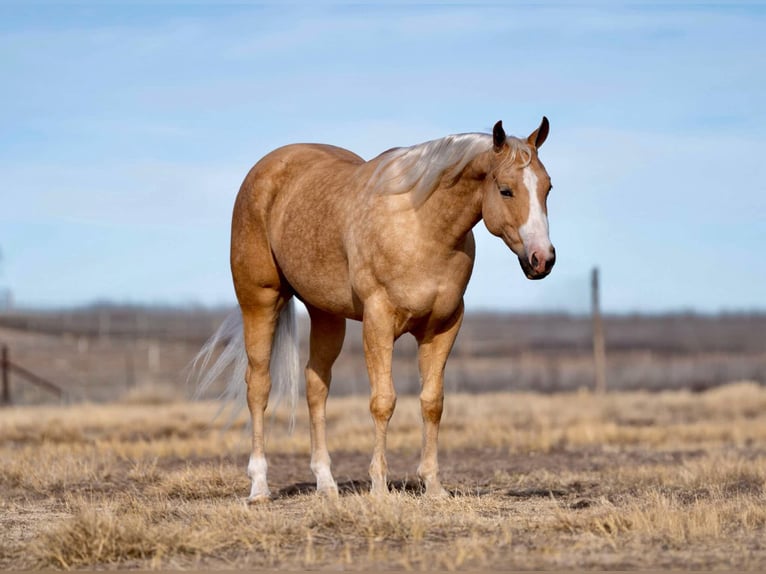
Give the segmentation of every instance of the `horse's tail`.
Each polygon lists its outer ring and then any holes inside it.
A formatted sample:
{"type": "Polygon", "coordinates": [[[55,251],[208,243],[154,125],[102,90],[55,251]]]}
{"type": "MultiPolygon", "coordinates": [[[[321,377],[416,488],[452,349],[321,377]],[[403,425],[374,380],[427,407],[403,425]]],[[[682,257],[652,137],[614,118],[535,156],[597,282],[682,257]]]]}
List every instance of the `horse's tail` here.
{"type": "Polygon", "coordinates": [[[272,384],[276,384],[277,393],[274,405],[276,409],[286,394],[290,408],[289,423],[290,433],[293,429],[295,421],[295,411],[297,406],[298,398],[300,372],[299,357],[299,343],[297,321],[294,298],[291,297],[280,313],[276,327],[271,350],[270,365],[270,372],[272,384]]]}
{"type": "MultiPolygon", "coordinates": [[[[205,343],[192,361],[190,378],[196,379],[195,398],[199,398],[224,372],[230,371],[225,388],[219,397],[223,400],[222,408],[228,405],[233,405],[231,417],[236,416],[246,403],[246,388],[245,379],[248,362],[244,344],[244,332],[241,312],[238,308],[226,318],[216,332],[205,343]],[[212,360],[216,349],[221,343],[225,345],[216,359],[212,360]]],[[[282,310],[278,318],[271,349],[270,370],[272,384],[276,389],[276,396],[273,404],[275,409],[287,394],[290,409],[289,426],[293,429],[298,398],[299,368],[299,347],[296,312],[293,298],[291,298],[282,310]]]]}

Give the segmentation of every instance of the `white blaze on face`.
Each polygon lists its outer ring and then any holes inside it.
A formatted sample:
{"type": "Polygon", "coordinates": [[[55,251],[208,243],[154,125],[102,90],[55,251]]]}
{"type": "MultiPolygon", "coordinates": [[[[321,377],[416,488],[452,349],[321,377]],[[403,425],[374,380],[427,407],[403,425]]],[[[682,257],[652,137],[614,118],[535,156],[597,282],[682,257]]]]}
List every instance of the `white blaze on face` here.
{"type": "Polygon", "coordinates": [[[549,237],[549,230],[547,217],[542,208],[537,191],[538,184],[538,180],[537,176],[531,167],[527,166],[523,170],[522,176],[524,185],[529,193],[529,212],[526,222],[519,229],[519,233],[528,254],[537,250],[547,253],[551,250],[551,243],[549,237]]]}

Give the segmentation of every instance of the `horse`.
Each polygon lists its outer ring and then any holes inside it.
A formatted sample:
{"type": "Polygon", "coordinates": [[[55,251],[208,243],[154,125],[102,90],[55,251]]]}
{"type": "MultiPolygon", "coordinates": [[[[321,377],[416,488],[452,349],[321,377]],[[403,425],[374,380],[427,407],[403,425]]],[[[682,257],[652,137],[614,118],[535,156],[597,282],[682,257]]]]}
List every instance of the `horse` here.
{"type": "Polygon", "coordinates": [[[361,321],[364,353],[371,389],[369,407],[376,433],[369,472],[372,495],[387,494],[386,433],[397,399],[391,372],[393,344],[404,332],[413,334],[417,342],[421,386],[420,401],[423,424],[421,456],[417,472],[427,496],[447,496],[439,477],[437,444],[444,399],[443,380],[445,365],[465,314],[463,297],[474,266],[475,244],[472,229],[482,219],[490,233],[501,238],[516,256],[527,279],[546,278],[557,258],[548,234],[547,200],[552,182],[537,153],[549,134],[548,118],[526,138],[507,136],[500,120],[490,134],[470,133],[452,135],[409,147],[393,148],[368,161],[346,149],[324,144],[291,144],[272,151],[255,164],[244,179],[233,206],[230,263],[239,310],[200,351],[204,368],[218,342],[229,337],[229,344],[202,379],[204,388],[231,364],[235,367],[225,393],[231,396],[245,394],[252,424],[252,446],[247,470],[251,485],[248,503],[270,500],[264,444],[264,418],[273,380],[291,396],[294,412],[299,374],[294,299],[300,299],[310,316],[309,358],[305,368],[306,394],[310,418],[311,462],[318,494],[338,496],[326,442],[326,403],[330,387],[332,366],[342,347],[347,319],[361,321]]]}

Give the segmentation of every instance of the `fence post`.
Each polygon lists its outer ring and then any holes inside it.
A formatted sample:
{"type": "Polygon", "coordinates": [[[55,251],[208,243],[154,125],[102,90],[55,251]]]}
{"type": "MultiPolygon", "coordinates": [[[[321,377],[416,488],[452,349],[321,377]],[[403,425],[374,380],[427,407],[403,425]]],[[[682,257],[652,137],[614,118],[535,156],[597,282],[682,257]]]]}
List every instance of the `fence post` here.
{"type": "Polygon", "coordinates": [[[135,385],[135,369],[133,351],[132,346],[129,351],[126,352],[125,357],[125,365],[126,389],[132,389],[135,385]]]}
{"type": "Polygon", "coordinates": [[[606,364],[604,335],[601,315],[600,310],[599,275],[599,271],[598,267],[593,267],[591,284],[592,300],[593,343],[595,379],[595,389],[597,393],[602,394],[606,392],[607,383],[606,378],[606,364]]]}
{"type": "Polygon", "coordinates": [[[9,373],[10,367],[8,356],[8,348],[6,345],[2,345],[0,352],[0,377],[2,390],[0,396],[0,404],[5,405],[11,405],[9,373]]]}

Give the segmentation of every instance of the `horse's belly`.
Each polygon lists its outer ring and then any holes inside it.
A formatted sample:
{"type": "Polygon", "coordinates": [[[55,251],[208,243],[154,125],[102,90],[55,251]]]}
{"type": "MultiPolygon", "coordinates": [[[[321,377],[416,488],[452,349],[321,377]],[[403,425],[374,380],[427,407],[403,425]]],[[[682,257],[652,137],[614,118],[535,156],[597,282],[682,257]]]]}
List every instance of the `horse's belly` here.
{"type": "Polygon", "coordinates": [[[361,319],[361,315],[355,307],[353,294],[347,281],[336,281],[337,278],[322,276],[307,278],[285,275],[299,299],[307,304],[332,314],[354,319],[361,319]]]}
{"type": "Polygon", "coordinates": [[[345,218],[340,207],[344,204],[337,195],[329,194],[325,187],[313,188],[308,186],[304,188],[290,188],[286,194],[275,201],[270,219],[269,242],[279,269],[300,300],[317,308],[333,314],[351,317],[355,314],[354,299],[349,278],[348,262],[342,236],[345,218]]]}
{"type": "Polygon", "coordinates": [[[358,312],[355,308],[353,294],[349,278],[348,266],[340,250],[326,246],[321,250],[313,249],[310,241],[302,242],[292,241],[289,248],[275,246],[274,252],[280,270],[300,300],[312,306],[327,312],[355,319],[358,312]]]}

